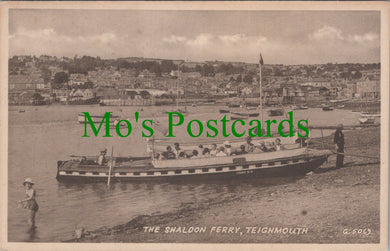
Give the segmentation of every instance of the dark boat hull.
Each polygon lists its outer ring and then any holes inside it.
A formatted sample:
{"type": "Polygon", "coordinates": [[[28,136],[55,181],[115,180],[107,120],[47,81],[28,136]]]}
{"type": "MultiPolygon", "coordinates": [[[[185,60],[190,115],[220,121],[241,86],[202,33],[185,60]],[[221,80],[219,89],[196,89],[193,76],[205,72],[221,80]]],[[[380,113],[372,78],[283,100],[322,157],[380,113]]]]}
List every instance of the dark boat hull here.
{"type": "MultiPolygon", "coordinates": [[[[218,167],[214,166],[206,167],[178,168],[155,168],[150,165],[146,165],[144,169],[132,168],[114,168],[112,172],[111,181],[126,181],[133,182],[156,181],[187,180],[234,179],[245,178],[243,179],[254,178],[283,177],[292,176],[302,176],[309,172],[314,170],[323,164],[327,159],[328,155],[310,157],[302,156],[295,158],[274,160],[270,161],[255,163],[232,164],[218,167]]],[[[85,182],[107,182],[109,169],[107,166],[103,167],[96,166],[92,166],[88,168],[84,167],[77,169],[71,169],[62,168],[62,163],[59,163],[57,178],[60,181],[85,182]]]]}
{"type": "Polygon", "coordinates": [[[220,109],[219,112],[222,113],[229,113],[230,111],[231,110],[220,109]]]}
{"type": "Polygon", "coordinates": [[[284,113],[283,110],[269,110],[268,113],[269,116],[283,116],[284,113]]]}
{"type": "Polygon", "coordinates": [[[94,97],[96,98],[92,98],[85,100],[71,100],[67,101],[67,105],[86,105],[99,104],[100,100],[100,98],[98,97],[94,97]]]}

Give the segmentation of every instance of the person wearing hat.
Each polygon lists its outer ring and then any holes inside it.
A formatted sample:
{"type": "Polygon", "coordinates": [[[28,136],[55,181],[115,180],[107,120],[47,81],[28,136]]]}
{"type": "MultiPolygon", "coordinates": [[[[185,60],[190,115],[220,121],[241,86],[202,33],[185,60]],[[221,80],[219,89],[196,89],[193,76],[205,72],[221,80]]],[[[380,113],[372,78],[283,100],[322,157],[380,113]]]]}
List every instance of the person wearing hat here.
{"type": "Polygon", "coordinates": [[[224,151],[228,157],[229,156],[231,155],[231,146],[229,141],[225,141],[224,144],[224,151]]]}
{"type": "Polygon", "coordinates": [[[216,156],[216,155],[218,152],[217,148],[217,144],[214,143],[214,145],[213,143],[210,151],[210,155],[212,156],[216,156]]]}
{"type": "Polygon", "coordinates": [[[101,151],[100,154],[97,159],[97,164],[100,165],[104,165],[106,163],[106,159],[105,156],[107,152],[107,149],[105,149],[101,151]]]}
{"type": "Polygon", "coordinates": [[[337,127],[334,137],[334,142],[337,154],[336,164],[336,168],[340,168],[343,167],[344,153],[344,146],[345,142],[344,139],[344,135],[342,131],[343,129],[343,124],[339,124],[337,127]]]}
{"type": "Polygon", "coordinates": [[[217,157],[220,156],[218,157],[227,156],[226,152],[225,154],[225,150],[223,146],[220,146],[217,153],[216,154],[217,157]]]}
{"type": "Polygon", "coordinates": [[[166,159],[175,159],[176,157],[176,156],[171,146],[167,146],[166,149],[166,151],[162,153],[162,154],[164,158],[164,159],[168,160],[166,159]]]}
{"type": "Polygon", "coordinates": [[[250,141],[252,141],[252,139],[249,135],[246,140],[246,143],[244,144],[245,146],[245,151],[248,153],[253,152],[255,148],[254,144],[250,141]]]}
{"type": "Polygon", "coordinates": [[[23,208],[29,210],[28,218],[28,222],[31,229],[35,227],[35,220],[36,212],[38,211],[39,207],[35,199],[36,195],[35,191],[32,187],[34,184],[31,178],[26,178],[23,184],[26,189],[25,193],[26,197],[26,199],[18,201],[21,205],[22,203],[23,208]]]}
{"type": "Polygon", "coordinates": [[[173,151],[175,155],[176,159],[179,159],[179,156],[181,152],[183,152],[180,147],[180,145],[177,141],[175,144],[174,142],[174,147],[173,151]]]}
{"type": "Polygon", "coordinates": [[[202,144],[199,144],[196,150],[198,151],[200,157],[201,155],[202,157],[203,153],[204,148],[202,144]]]}
{"type": "Polygon", "coordinates": [[[285,147],[281,144],[281,140],[280,138],[276,138],[275,143],[275,147],[276,151],[285,150],[285,147]]]}

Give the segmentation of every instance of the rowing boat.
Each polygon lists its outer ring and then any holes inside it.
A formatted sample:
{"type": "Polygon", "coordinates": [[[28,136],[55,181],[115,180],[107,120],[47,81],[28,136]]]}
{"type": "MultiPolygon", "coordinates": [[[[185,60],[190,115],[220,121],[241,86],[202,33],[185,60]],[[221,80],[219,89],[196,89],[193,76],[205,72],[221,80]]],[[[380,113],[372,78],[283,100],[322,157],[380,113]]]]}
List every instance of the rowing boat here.
{"type": "MultiPolygon", "coordinates": [[[[93,123],[101,123],[104,117],[104,115],[90,115],[91,119],[92,119],[93,123]]],[[[83,124],[85,123],[85,119],[84,114],[78,114],[78,122],[83,124]]],[[[110,118],[113,119],[119,120],[120,118],[120,116],[110,115],[110,118]]],[[[88,124],[88,119],[87,122],[88,124]]]]}

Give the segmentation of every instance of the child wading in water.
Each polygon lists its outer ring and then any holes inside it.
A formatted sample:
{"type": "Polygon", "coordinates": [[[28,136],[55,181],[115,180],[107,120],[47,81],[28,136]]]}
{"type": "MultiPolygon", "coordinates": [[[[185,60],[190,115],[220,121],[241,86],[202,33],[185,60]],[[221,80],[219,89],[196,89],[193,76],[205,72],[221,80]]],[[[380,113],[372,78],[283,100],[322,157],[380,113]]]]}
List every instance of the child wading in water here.
{"type": "Polygon", "coordinates": [[[26,189],[25,194],[27,199],[21,200],[19,202],[22,206],[24,208],[29,210],[28,221],[30,228],[34,228],[35,226],[35,220],[36,212],[38,211],[39,207],[35,199],[36,195],[35,191],[32,187],[34,184],[31,178],[26,178],[22,185],[24,185],[26,189]]]}

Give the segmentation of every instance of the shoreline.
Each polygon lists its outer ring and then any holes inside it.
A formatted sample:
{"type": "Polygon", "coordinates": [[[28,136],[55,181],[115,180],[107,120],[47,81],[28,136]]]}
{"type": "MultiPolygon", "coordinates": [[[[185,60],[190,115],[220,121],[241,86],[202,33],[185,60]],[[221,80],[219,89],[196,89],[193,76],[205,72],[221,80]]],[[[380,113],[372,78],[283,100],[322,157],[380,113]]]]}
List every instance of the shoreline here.
{"type": "MultiPolygon", "coordinates": [[[[367,128],[362,130],[345,131],[346,147],[345,167],[338,169],[334,169],[335,155],[330,156],[328,162],[315,171],[287,183],[283,181],[259,188],[258,194],[225,197],[212,201],[195,202],[183,204],[177,209],[164,214],[139,215],[126,223],[111,227],[103,227],[93,231],[84,230],[84,236],[79,239],[64,240],[64,242],[119,242],[138,243],[142,242],[161,243],[165,242],[184,243],[333,243],[379,243],[379,208],[380,164],[379,159],[350,156],[346,154],[375,156],[379,155],[380,132],[379,128],[367,128]]],[[[318,139],[312,141],[311,148],[321,148],[322,142],[318,139]]],[[[325,146],[332,146],[332,136],[324,137],[325,146]]]]}

